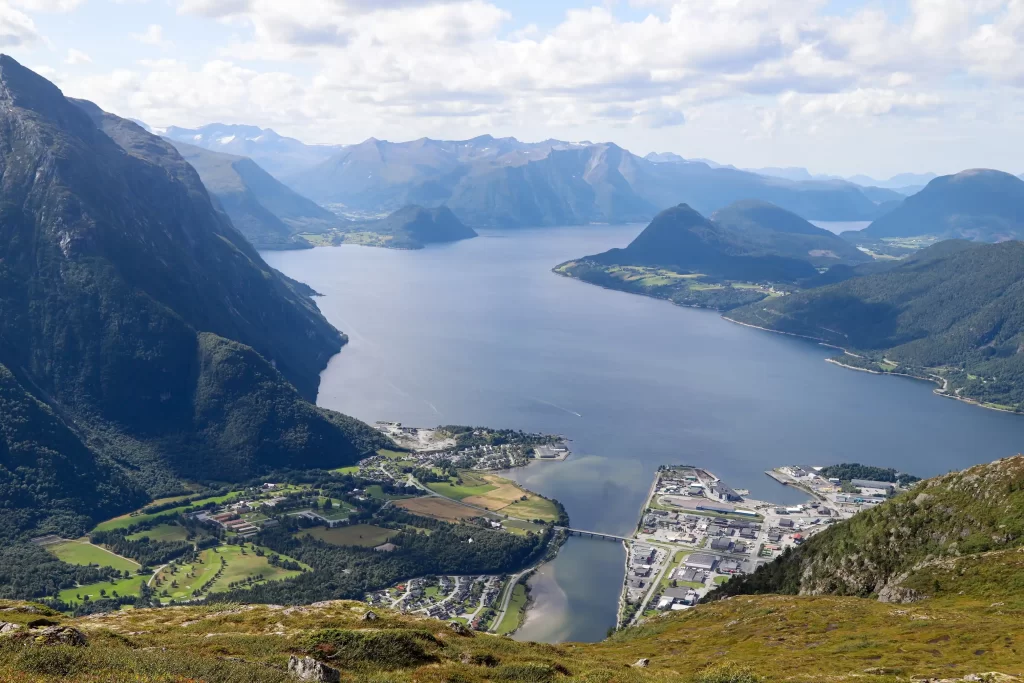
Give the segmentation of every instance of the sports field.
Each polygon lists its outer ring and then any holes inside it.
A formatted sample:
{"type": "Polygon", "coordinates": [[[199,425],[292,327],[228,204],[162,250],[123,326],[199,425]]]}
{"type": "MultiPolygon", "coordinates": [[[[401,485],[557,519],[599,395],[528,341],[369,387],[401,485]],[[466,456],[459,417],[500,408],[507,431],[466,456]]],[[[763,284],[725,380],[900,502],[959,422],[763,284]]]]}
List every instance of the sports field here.
{"type": "Polygon", "coordinates": [[[257,575],[263,575],[263,581],[286,579],[297,575],[301,572],[288,570],[270,565],[267,558],[272,552],[263,548],[264,556],[258,556],[249,545],[245,547],[227,545],[203,551],[196,562],[183,565],[173,563],[159,573],[152,584],[155,592],[164,601],[171,600],[193,599],[194,590],[203,593],[216,593],[233,589],[230,584],[257,575]]]}
{"type": "Polygon", "coordinates": [[[296,537],[308,534],[315,538],[336,546],[351,546],[374,547],[386,542],[398,532],[394,530],[366,524],[355,525],[332,528],[318,527],[297,532],[296,537]]]}
{"type": "Polygon", "coordinates": [[[107,597],[114,597],[115,591],[118,596],[135,596],[139,594],[141,584],[149,579],[149,576],[133,576],[131,578],[110,582],[95,583],[68,589],[61,591],[58,596],[61,601],[71,604],[77,604],[83,602],[86,596],[93,601],[107,597]]]}
{"type": "Polygon", "coordinates": [[[82,566],[97,565],[102,567],[109,566],[122,571],[126,570],[133,571],[140,566],[137,562],[119,556],[101,547],[82,541],[68,541],[45,546],[47,550],[65,563],[82,566]]]}

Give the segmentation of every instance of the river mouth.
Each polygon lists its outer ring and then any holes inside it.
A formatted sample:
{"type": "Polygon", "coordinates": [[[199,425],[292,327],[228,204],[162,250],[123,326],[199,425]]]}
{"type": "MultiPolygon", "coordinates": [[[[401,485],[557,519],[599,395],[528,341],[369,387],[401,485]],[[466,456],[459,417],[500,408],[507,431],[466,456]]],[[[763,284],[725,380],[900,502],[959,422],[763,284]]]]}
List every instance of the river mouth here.
{"type": "MultiPolygon", "coordinates": [[[[573,527],[624,536],[632,532],[659,464],[690,464],[704,467],[758,499],[797,504],[805,495],[771,481],[763,471],[785,464],[822,465],[847,461],[890,466],[924,477],[1024,452],[1024,418],[934,397],[927,383],[855,372],[823,362],[835,352],[810,342],[734,325],[713,312],[677,307],[663,301],[603,289],[551,273],[556,264],[627,244],[644,226],[588,226],[483,233],[479,238],[412,252],[352,246],[262,254],[268,263],[325,295],[315,300],[329,320],[351,338],[323,373],[318,404],[368,421],[395,420],[411,425],[470,424],[560,434],[572,439],[573,454],[565,463],[536,463],[509,474],[530,489],[564,503],[573,527]]],[[[520,633],[552,642],[600,640],[613,623],[623,571],[622,547],[617,543],[570,539],[549,574],[565,595],[564,603],[550,590],[520,633]],[[543,638],[542,622],[554,623],[543,638]]]]}

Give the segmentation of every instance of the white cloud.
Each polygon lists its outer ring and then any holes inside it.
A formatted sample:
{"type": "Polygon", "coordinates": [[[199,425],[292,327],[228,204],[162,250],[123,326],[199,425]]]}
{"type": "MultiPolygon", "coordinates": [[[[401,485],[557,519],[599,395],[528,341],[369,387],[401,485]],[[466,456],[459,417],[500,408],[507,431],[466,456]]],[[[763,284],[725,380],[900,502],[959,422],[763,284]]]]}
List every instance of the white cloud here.
{"type": "Polygon", "coordinates": [[[0,2],[0,48],[10,49],[30,45],[38,41],[40,37],[32,19],[24,13],[4,2],[0,2]]]}
{"type": "Polygon", "coordinates": [[[82,4],[85,0],[11,0],[12,4],[29,11],[54,12],[68,12],[75,9],[82,4]]]}
{"type": "MultiPolygon", "coordinates": [[[[501,8],[488,0],[302,0],[301,9],[280,0],[174,0],[182,21],[208,20],[226,36],[212,59],[192,61],[185,51],[178,59],[124,64],[118,70],[63,84],[77,94],[93,97],[108,108],[158,124],[198,124],[218,119],[271,125],[316,142],[348,142],[372,135],[406,138],[500,132],[543,138],[561,131],[576,137],[621,137],[658,143],[667,128],[699,145],[716,140],[782,140],[798,134],[842,137],[841,131],[863,130],[884,120],[903,122],[942,120],[959,127],[984,119],[983,105],[1007,111],[1016,86],[1024,86],[1024,0],[907,0],[907,13],[892,12],[893,3],[869,2],[837,15],[830,0],[633,0],[628,4],[651,13],[626,22],[616,4],[582,0],[554,27],[540,29],[526,10],[501,8]],[[983,101],[977,94],[996,85],[1004,90],[983,101]]],[[[164,26],[154,25],[133,37],[144,44],[165,45],[164,26]]],[[[60,7],[75,0],[18,0],[60,7]]]]}
{"type": "Polygon", "coordinates": [[[65,64],[70,65],[78,65],[91,63],[92,61],[91,57],[83,51],[71,48],[67,51],[67,55],[64,61],[65,64]]]}
{"type": "Polygon", "coordinates": [[[144,32],[130,34],[131,38],[143,44],[160,47],[165,49],[173,46],[173,43],[165,38],[163,34],[163,27],[158,24],[150,24],[144,32]]]}

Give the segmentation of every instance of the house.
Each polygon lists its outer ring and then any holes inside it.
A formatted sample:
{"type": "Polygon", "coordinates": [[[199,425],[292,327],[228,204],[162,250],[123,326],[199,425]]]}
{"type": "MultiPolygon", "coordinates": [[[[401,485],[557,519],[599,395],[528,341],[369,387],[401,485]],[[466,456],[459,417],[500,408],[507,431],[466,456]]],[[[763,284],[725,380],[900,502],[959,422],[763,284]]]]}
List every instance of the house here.
{"type": "Polygon", "coordinates": [[[646,585],[643,579],[637,578],[628,578],[627,583],[628,587],[632,589],[642,589],[646,585]]]}
{"type": "Polygon", "coordinates": [[[737,561],[733,560],[727,560],[718,566],[718,573],[741,573],[742,569],[737,561]]]}
{"type": "Polygon", "coordinates": [[[378,552],[392,552],[399,547],[391,543],[385,543],[378,546],[374,547],[374,550],[378,552]]]}
{"type": "Polygon", "coordinates": [[[757,538],[757,531],[751,528],[747,528],[740,531],[741,538],[748,539],[752,540],[757,538]]]}
{"type": "Polygon", "coordinates": [[[779,526],[783,528],[794,528],[794,521],[791,519],[781,519],[779,522],[779,526]]]}
{"type": "Polygon", "coordinates": [[[630,574],[634,577],[645,578],[650,576],[651,570],[649,566],[644,566],[640,567],[635,567],[630,574]]]}
{"type": "Polygon", "coordinates": [[[685,564],[688,568],[692,567],[700,569],[713,570],[719,559],[713,555],[705,553],[694,553],[685,558],[685,564]]]}
{"type": "Polygon", "coordinates": [[[733,546],[733,542],[727,538],[722,537],[720,538],[715,538],[710,545],[712,550],[728,552],[732,550],[733,546]]]}
{"type": "Polygon", "coordinates": [[[782,537],[781,533],[777,531],[771,531],[768,535],[768,540],[771,542],[776,543],[780,541],[782,537]]]}
{"type": "Polygon", "coordinates": [[[691,496],[704,496],[704,487],[699,485],[694,484],[687,487],[687,494],[691,496]]]}

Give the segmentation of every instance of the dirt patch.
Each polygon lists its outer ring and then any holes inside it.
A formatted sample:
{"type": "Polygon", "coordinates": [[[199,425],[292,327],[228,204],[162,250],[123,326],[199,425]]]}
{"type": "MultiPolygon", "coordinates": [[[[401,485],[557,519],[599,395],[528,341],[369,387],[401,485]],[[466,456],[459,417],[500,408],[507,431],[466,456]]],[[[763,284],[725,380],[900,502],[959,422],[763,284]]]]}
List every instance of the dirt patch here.
{"type": "Polygon", "coordinates": [[[456,521],[480,516],[480,512],[450,500],[438,497],[424,497],[399,501],[394,504],[415,514],[451,521],[456,521]]]}

